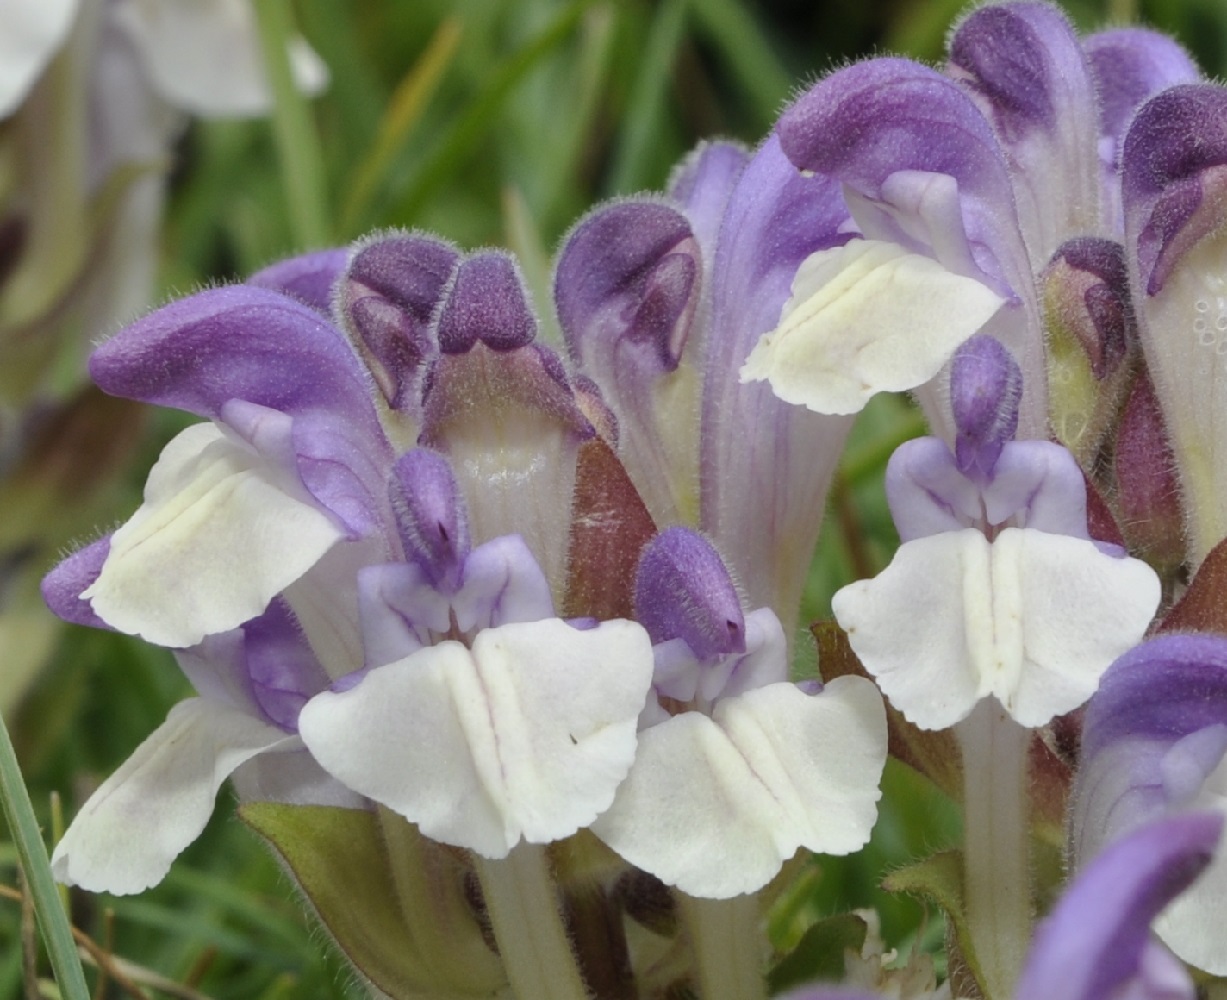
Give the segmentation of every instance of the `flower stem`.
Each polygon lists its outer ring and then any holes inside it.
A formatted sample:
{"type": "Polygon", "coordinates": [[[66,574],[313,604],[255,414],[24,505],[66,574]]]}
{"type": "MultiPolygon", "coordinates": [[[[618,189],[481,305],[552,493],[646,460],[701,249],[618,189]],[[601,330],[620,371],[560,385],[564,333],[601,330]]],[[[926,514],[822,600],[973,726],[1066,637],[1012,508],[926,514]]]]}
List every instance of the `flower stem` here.
{"type": "Polygon", "coordinates": [[[1030,843],[1027,788],[1027,751],[1031,731],[1015,722],[994,699],[984,699],[954,730],[962,748],[964,781],[964,901],[975,961],[987,1000],[1006,1000],[1011,994],[1019,976],[1031,930],[1030,873],[1030,843]]]}
{"type": "Polygon", "coordinates": [[[503,860],[474,859],[494,933],[514,995],[521,1000],[587,1000],[589,994],[579,970],[563,919],[545,848],[540,845],[521,843],[503,860]]]}
{"type": "Polygon", "coordinates": [[[88,1000],[89,994],[68,918],[60,903],[38,826],[7,729],[0,717],[0,802],[15,844],[20,864],[46,946],[60,994],[66,1000],[88,1000]]]}
{"type": "Polygon", "coordinates": [[[766,994],[763,964],[761,919],[758,896],[746,895],[720,900],[695,898],[679,893],[682,916],[694,950],[701,1000],[765,1000],[766,994]]]}

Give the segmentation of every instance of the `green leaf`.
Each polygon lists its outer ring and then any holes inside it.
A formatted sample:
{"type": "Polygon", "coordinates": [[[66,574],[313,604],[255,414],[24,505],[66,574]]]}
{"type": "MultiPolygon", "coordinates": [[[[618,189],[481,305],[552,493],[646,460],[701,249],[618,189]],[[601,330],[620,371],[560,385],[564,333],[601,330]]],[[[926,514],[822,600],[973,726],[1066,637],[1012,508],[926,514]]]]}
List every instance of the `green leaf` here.
{"type": "MultiPolygon", "coordinates": [[[[381,991],[398,1000],[449,1000],[493,996],[502,983],[493,986],[487,968],[456,969],[452,954],[425,953],[424,943],[406,920],[398,890],[403,872],[394,869],[405,860],[402,843],[391,845],[379,816],[372,812],[320,806],[299,806],[262,802],[242,805],[239,817],[265,840],[288,867],[322,923],[355,968],[381,991]],[[388,846],[397,847],[396,856],[389,864],[388,846]],[[467,980],[469,989],[457,986],[467,980]]],[[[417,916],[428,921],[432,915],[419,906],[417,916]]]]}
{"type": "Polygon", "coordinates": [[[867,926],[863,918],[851,913],[844,913],[819,921],[807,930],[794,950],[775,965],[768,975],[769,990],[773,995],[811,981],[841,981],[845,973],[845,952],[850,949],[859,954],[865,942],[867,926]]]}
{"type": "MultiPolygon", "coordinates": [[[[966,989],[959,990],[960,968],[963,976],[972,976],[977,984],[982,982],[982,972],[975,954],[964,904],[963,862],[961,851],[951,850],[935,854],[919,862],[897,870],[883,880],[882,885],[887,891],[918,896],[935,904],[944,912],[953,931],[953,940],[948,948],[950,963],[950,978],[956,995],[967,995],[966,989]]],[[[982,989],[977,988],[977,995],[983,995],[982,989]]]]}

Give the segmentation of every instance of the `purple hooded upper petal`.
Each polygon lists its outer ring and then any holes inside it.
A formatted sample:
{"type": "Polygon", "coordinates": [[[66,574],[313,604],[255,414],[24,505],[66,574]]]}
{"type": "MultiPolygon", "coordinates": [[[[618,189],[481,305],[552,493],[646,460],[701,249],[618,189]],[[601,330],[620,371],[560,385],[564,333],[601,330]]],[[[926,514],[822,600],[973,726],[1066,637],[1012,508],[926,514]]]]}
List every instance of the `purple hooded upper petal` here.
{"type": "Polygon", "coordinates": [[[1030,270],[1008,260],[1022,255],[1008,171],[992,128],[967,94],[954,81],[920,64],[897,58],[881,58],[858,63],[831,74],[808,91],[782,115],[776,127],[783,153],[800,169],[828,175],[842,182],[858,197],[849,201],[854,216],[867,237],[885,239],[936,258],[952,271],[981,279],[1003,295],[1018,295],[1021,277],[1030,270]],[[942,175],[955,185],[943,192],[931,186],[942,175]],[[927,216],[941,202],[941,217],[927,216]]]}
{"type": "Polygon", "coordinates": [[[389,488],[398,528],[407,559],[418,563],[435,585],[446,584],[452,589],[458,586],[461,567],[469,551],[468,525],[463,499],[449,462],[441,455],[423,447],[406,452],[395,464],[389,488]]]}
{"type": "Polygon", "coordinates": [[[456,248],[433,237],[397,234],[379,237],[358,248],[350,261],[339,290],[337,307],[339,316],[371,358],[371,371],[389,404],[401,410],[412,402],[412,392],[421,364],[433,351],[429,336],[429,326],[460,256],[456,248]]]}
{"type": "Polygon", "coordinates": [[[1122,191],[1130,251],[1135,254],[1142,294],[1156,296],[1185,251],[1222,223],[1218,212],[1198,212],[1209,194],[1221,197],[1226,181],[1220,168],[1227,166],[1227,89],[1202,83],[1176,86],[1151,99],[1137,112],[1124,142],[1122,191]]]}
{"type": "Polygon", "coordinates": [[[343,247],[317,251],[277,262],[249,276],[246,284],[284,293],[308,305],[327,316],[331,316],[332,302],[337,281],[344,270],[349,257],[349,249],[343,247]]]}
{"type": "Polygon", "coordinates": [[[268,289],[239,285],[208,290],[167,305],[134,323],[98,347],[90,359],[90,373],[96,383],[107,393],[184,410],[215,420],[228,400],[238,399],[294,415],[314,410],[342,413],[347,419],[377,435],[378,427],[369,396],[367,374],[343,335],[314,309],[290,297],[268,289]]]}
{"type": "Polygon", "coordinates": [[[1222,817],[1203,813],[1170,818],[1141,828],[1108,846],[1080,874],[1047,919],[1039,926],[1015,995],[1016,1000],[1108,1000],[1125,995],[1152,998],[1196,995],[1186,973],[1182,991],[1157,994],[1146,988],[1154,979],[1153,940],[1149,925],[1171,901],[1191,885],[1208,864],[1222,830],[1222,817]],[[1136,982],[1139,992],[1122,993],[1136,982]]]}
{"type": "Polygon", "coordinates": [[[1102,678],[1098,692],[1088,705],[1083,727],[1081,765],[1074,791],[1071,825],[1071,845],[1074,858],[1091,857],[1101,845],[1123,832],[1171,809],[1187,806],[1189,797],[1217,765],[1227,747],[1227,638],[1210,634],[1169,633],[1150,640],[1121,657],[1102,678]]]}
{"type": "Polygon", "coordinates": [[[981,6],[964,19],[950,39],[950,73],[966,87],[993,125],[1012,168],[1010,172],[1021,225],[1036,270],[1067,236],[1098,231],[1100,173],[1097,142],[1096,100],[1088,67],[1072,25],[1058,8],[1047,3],[1021,2],[981,6]]]}
{"type": "Polygon", "coordinates": [[[509,351],[529,344],[536,337],[537,321],[528,303],[525,287],[514,258],[502,251],[485,251],[465,258],[454,272],[451,287],[446,294],[434,329],[439,350],[446,354],[466,353],[479,341],[495,351],[509,351]]]}
{"type": "Polygon", "coordinates": [[[791,637],[805,576],[821,519],[814,514],[821,509],[851,418],[827,416],[781,402],[766,382],[740,384],[738,373],[758,339],[777,325],[798,267],[810,254],[848,242],[850,221],[837,182],[827,177],[803,177],[781,151],[779,138],[771,136],[744,169],[729,200],[713,266],[710,326],[705,347],[701,427],[701,528],[711,536],[746,591],[747,606],[773,608],[791,637]]]}
{"type": "Polygon", "coordinates": [[[686,393],[701,350],[696,321],[704,269],[698,246],[686,217],[673,206],[654,200],[627,200],[600,207],[583,219],[567,237],[556,268],[554,294],[560,323],[571,357],[601,390],[602,397],[617,419],[619,456],[657,523],[666,524],[680,520],[695,489],[694,422],[697,414],[690,398],[677,399],[677,392],[686,393]]]}

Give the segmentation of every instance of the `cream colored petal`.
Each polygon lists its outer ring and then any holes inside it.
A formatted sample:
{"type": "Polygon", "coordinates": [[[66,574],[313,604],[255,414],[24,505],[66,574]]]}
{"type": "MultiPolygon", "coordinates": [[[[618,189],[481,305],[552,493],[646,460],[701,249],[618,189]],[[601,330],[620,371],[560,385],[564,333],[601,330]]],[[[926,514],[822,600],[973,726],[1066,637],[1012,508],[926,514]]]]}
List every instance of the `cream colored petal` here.
{"type": "Polygon", "coordinates": [[[876,392],[913,389],[933,378],[959,345],[993,317],[1005,300],[980,282],[955,274],[928,257],[910,253],[893,243],[854,239],[842,247],[819,251],[801,264],[777,328],[763,337],[751,352],[741,372],[742,382],[767,380],[779,398],[827,414],[857,413],[876,392]]]}

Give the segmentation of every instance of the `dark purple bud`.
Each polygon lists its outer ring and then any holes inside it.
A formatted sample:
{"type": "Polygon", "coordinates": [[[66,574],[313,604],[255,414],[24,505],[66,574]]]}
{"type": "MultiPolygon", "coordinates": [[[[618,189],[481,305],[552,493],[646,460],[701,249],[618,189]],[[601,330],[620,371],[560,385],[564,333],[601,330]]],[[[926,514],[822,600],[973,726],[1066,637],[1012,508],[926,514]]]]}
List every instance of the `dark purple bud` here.
{"type": "Polygon", "coordinates": [[[378,239],[359,249],[351,261],[340,291],[339,312],[367,353],[370,369],[389,404],[400,409],[406,403],[413,380],[429,349],[429,325],[460,254],[443,241],[421,236],[397,236],[378,239]]]}
{"type": "Polygon", "coordinates": [[[1152,98],[1138,111],[1126,136],[1122,161],[1122,184],[1127,226],[1136,254],[1142,292],[1149,296],[1156,296],[1184,253],[1223,223],[1218,208],[1227,187],[1227,177],[1221,168],[1227,165],[1227,89],[1218,86],[1192,84],[1173,87],[1152,98]],[[1198,211],[1205,204],[1210,211],[1198,211]]]}
{"type": "Polygon", "coordinates": [[[110,534],[70,554],[45,576],[41,585],[42,596],[49,609],[60,618],[71,623],[106,629],[112,628],[95,614],[89,602],[81,599],[79,595],[96,581],[109,554],[110,534]]]}
{"type": "Polygon", "coordinates": [[[438,453],[425,448],[416,448],[403,455],[395,464],[389,492],[406,558],[419,564],[436,586],[454,577],[469,550],[469,534],[463,498],[448,460],[438,453]]]}
{"type": "Polygon", "coordinates": [[[634,602],[636,618],[644,627],[655,644],[680,637],[699,660],[705,661],[745,651],[745,624],[739,596],[721,557],[703,536],[688,528],[674,526],[656,536],[644,549],[637,570],[634,602]]]}
{"type": "Polygon", "coordinates": [[[247,284],[282,292],[293,297],[330,317],[334,287],[345,268],[349,251],[345,248],[334,248],[307,254],[274,263],[247,278],[247,284]]]}
{"type": "Polygon", "coordinates": [[[555,299],[562,329],[573,359],[585,365],[603,386],[632,376],[623,369],[634,357],[651,372],[672,371],[677,367],[691,327],[700,283],[700,262],[689,224],[683,214],[658,201],[623,201],[599,209],[584,219],[566,239],[555,277],[555,299]]]}
{"type": "Polygon", "coordinates": [[[1117,501],[1122,527],[1130,549],[1166,576],[1176,571],[1185,560],[1184,518],[1177,472],[1162,413],[1147,371],[1142,367],[1135,377],[1119,420],[1113,457],[1117,501]]]}
{"type": "Polygon", "coordinates": [[[529,344],[536,337],[537,322],[529,303],[525,287],[513,257],[503,251],[486,251],[472,255],[461,262],[445,298],[437,323],[437,341],[440,351],[446,354],[463,354],[480,341],[495,351],[509,351],[529,344]]]}
{"type": "Polygon", "coordinates": [[[1051,329],[1054,324],[1078,338],[1096,379],[1103,379],[1114,373],[1138,335],[1129,293],[1129,275],[1125,265],[1125,249],[1113,239],[1081,237],[1062,244],[1043,276],[1045,316],[1051,329]]]}
{"type": "Polygon", "coordinates": [[[977,334],[964,343],[955,354],[952,362],[950,383],[951,403],[956,427],[956,463],[961,473],[977,481],[985,481],[989,478],[1005,443],[1013,438],[1018,425],[1018,409],[1022,391],[1021,371],[1009,351],[990,335],[977,334]]]}

